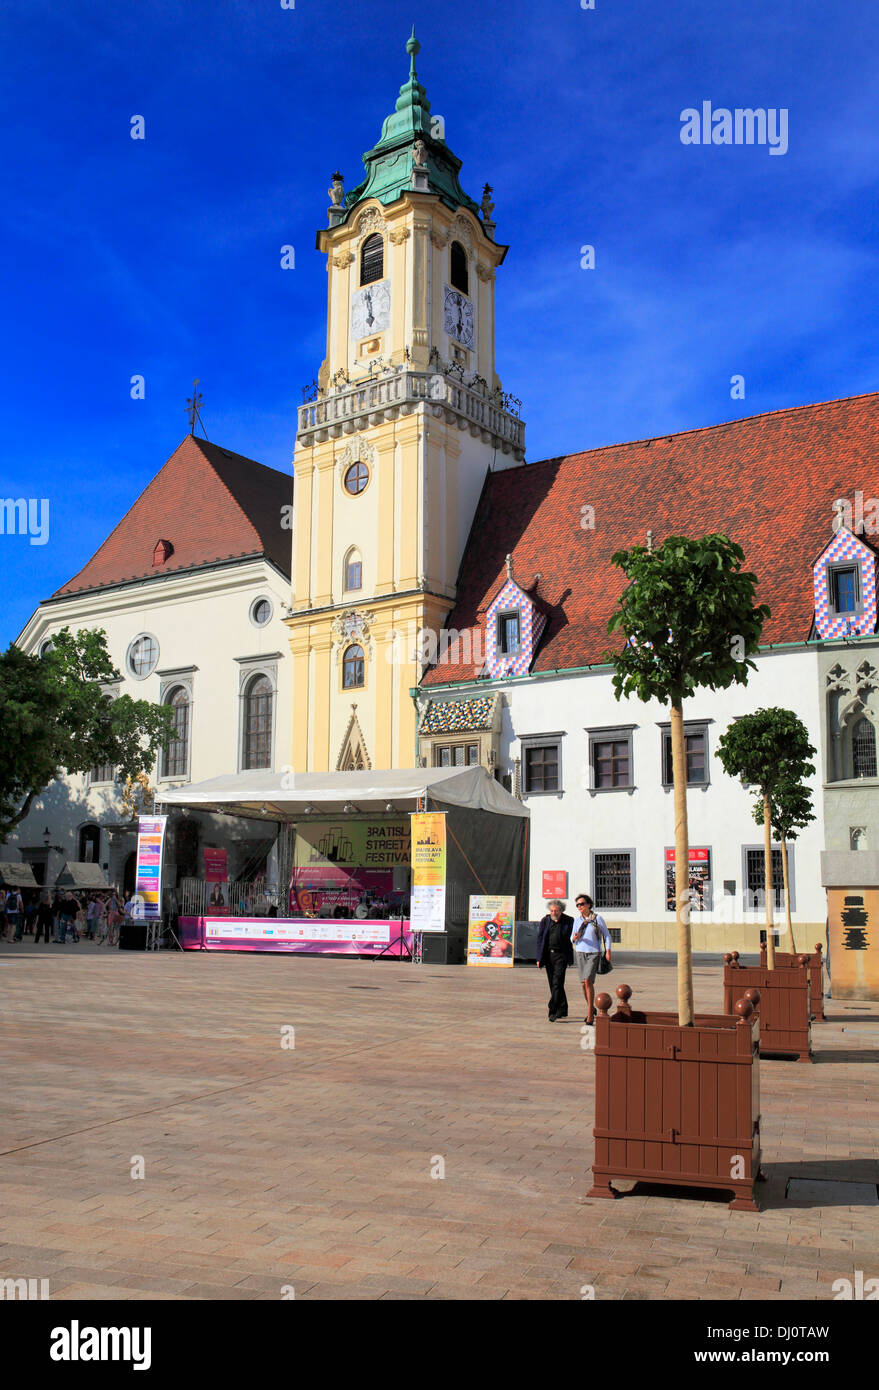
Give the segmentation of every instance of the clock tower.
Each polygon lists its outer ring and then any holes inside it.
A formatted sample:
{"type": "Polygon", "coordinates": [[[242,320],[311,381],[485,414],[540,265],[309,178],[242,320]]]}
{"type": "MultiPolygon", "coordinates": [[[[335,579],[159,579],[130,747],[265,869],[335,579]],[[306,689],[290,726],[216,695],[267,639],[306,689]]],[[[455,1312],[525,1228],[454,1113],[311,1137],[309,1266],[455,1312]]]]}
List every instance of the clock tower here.
{"type": "Polygon", "coordinates": [[[445,144],[443,119],[433,116],[414,64],[420,46],[413,33],[406,45],[411,68],[377,144],[363,156],[365,178],[347,193],[341,173],[332,176],[327,226],[317,234],[317,247],[327,257],[328,295],[326,354],[309,401],[299,409],[294,471],[292,614],[287,620],[293,663],[293,765],[296,772],[414,766],[416,709],[411,696],[434,633],[442,649],[444,622],[453,602],[458,569],[486,472],[524,459],[524,426],[513,400],[504,394],[494,364],[494,276],[508,249],[496,241],[488,184],[478,206],[459,184],[460,161],[445,144]]]}

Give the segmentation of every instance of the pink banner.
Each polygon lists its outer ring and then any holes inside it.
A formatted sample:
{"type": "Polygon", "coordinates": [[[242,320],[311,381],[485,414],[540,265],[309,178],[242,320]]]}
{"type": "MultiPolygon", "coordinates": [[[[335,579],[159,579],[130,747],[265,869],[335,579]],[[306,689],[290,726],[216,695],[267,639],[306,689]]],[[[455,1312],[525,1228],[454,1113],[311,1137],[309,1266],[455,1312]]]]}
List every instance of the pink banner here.
{"type": "Polygon", "coordinates": [[[294,952],[307,954],[354,955],[384,955],[395,958],[411,955],[413,939],[408,920],[398,920],[207,917],[180,917],[180,940],[184,949],[245,951],[294,952]]]}

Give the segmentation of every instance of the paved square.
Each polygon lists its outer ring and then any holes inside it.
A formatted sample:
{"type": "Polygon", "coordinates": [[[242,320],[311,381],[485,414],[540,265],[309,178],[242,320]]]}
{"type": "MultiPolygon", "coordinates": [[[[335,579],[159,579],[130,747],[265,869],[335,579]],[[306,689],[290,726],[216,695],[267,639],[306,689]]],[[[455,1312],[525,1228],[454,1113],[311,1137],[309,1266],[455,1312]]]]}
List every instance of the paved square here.
{"type": "MultiPolygon", "coordinates": [[[[0,942],[4,1059],[0,1122],[0,1278],[48,1278],[54,1299],[280,1299],[293,1288],[296,1298],[579,1299],[590,1284],[597,1299],[832,1299],[834,1280],[879,1277],[879,1224],[874,1206],[850,1204],[858,1189],[819,1189],[809,1202],[785,1198],[788,1180],[876,1184],[879,1092],[879,1006],[829,1002],[830,1023],[813,1027],[816,1064],[761,1062],[765,1184],[761,1215],[729,1211],[726,1202],[641,1193],[613,1202],[585,1200],[591,1178],[594,1057],[582,1049],[577,980],[568,974],[571,1020],[547,1024],[543,974],[532,967],[495,971],[311,958],[120,953],[86,945],[61,947],[0,942]],[[281,1047],[291,1025],[296,1046],[281,1047]]],[[[631,983],[637,1006],[674,1007],[674,964],[618,959],[611,981],[631,983]]],[[[714,1013],[721,1006],[721,961],[696,964],[696,1008],[714,1013]]]]}

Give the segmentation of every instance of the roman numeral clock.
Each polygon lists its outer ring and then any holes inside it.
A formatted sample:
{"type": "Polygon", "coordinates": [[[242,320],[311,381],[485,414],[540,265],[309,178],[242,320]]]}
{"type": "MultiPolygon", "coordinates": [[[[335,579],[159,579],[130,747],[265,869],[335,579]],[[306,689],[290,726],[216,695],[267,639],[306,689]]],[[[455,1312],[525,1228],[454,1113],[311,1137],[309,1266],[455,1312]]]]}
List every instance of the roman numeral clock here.
{"type": "Polygon", "coordinates": [[[444,330],[449,336],[469,350],[474,348],[474,311],[472,301],[460,292],[445,284],[444,289],[443,320],[444,330]]]}

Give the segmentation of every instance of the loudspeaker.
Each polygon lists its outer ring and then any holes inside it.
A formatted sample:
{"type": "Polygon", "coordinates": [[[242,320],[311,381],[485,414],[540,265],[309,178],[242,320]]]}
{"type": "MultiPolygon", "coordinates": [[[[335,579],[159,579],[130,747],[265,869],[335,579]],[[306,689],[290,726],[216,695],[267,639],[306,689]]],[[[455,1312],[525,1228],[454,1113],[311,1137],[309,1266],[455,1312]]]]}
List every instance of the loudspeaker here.
{"type": "Polygon", "coordinates": [[[146,950],[146,942],[147,924],[143,922],[125,922],[120,926],[119,945],[119,950],[146,950]]]}
{"type": "Polygon", "coordinates": [[[448,964],[448,957],[449,938],[447,933],[429,932],[424,932],[422,938],[422,963],[427,964],[448,964]]]}

